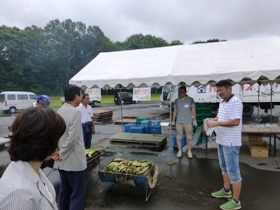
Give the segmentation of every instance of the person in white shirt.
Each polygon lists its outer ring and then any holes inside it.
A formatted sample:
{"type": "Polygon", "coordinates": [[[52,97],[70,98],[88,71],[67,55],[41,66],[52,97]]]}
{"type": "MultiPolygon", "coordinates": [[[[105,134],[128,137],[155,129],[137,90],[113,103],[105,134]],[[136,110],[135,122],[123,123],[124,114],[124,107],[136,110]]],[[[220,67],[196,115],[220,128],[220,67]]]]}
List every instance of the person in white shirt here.
{"type": "Polygon", "coordinates": [[[229,198],[228,202],[227,202],[220,206],[221,209],[241,209],[241,203],[239,199],[241,190],[242,182],[242,178],[240,173],[239,164],[239,151],[242,144],[241,131],[242,133],[242,117],[243,105],[239,98],[232,94],[232,83],[228,80],[221,80],[216,84],[218,96],[222,99],[219,105],[219,109],[217,117],[212,120],[206,120],[207,125],[211,128],[216,127],[216,142],[218,146],[218,152],[219,162],[223,177],[223,188],[220,190],[212,193],[211,195],[216,198],[229,198]],[[232,193],[230,188],[232,184],[232,193]]]}
{"type": "Polygon", "coordinates": [[[83,135],[85,147],[86,149],[91,147],[92,134],[93,135],[95,134],[94,117],[92,108],[89,104],[89,96],[88,94],[84,94],[82,97],[82,100],[80,104],[76,109],[80,111],[81,113],[81,120],[83,131],[83,135]]]}

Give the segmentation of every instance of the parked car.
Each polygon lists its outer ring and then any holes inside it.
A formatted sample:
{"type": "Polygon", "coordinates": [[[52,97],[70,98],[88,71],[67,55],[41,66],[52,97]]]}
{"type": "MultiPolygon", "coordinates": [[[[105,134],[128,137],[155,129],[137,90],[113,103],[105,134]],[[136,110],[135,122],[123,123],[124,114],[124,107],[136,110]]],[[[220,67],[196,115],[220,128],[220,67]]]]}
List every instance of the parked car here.
{"type": "Polygon", "coordinates": [[[31,92],[17,91],[5,91],[0,93],[0,110],[2,110],[5,112],[15,113],[18,109],[24,109],[32,106],[33,103],[37,101],[37,97],[35,93],[31,92]]]}
{"type": "Polygon", "coordinates": [[[119,92],[114,95],[114,100],[115,104],[119,104],[123,103],[121,104],[128,103],[137,103],[140,101],[133,101],[133,94],[129,92],[119,92]]]}

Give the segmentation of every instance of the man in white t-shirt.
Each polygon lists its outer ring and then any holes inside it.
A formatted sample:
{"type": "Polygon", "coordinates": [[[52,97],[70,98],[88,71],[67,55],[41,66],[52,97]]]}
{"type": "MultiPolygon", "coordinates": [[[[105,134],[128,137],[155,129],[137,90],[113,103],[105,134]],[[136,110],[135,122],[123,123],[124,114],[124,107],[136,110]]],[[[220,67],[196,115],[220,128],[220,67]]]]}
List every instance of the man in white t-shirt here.
{"type": "Polygon", "coordinates": [[[91,147],[91,143],[92,137],[95,133],[94,121],[94,117],[92,108],[89,104],[89,96],[88,94],[84,94],[82,97],[82,100],[80,104],[76,109],[80,111],[81,113],[81,121],[83,130],[83,134],[85,146],[86,149],[91,147]]]}
{"type": "Polygon", "coordinates": [[[219,109],[217,117],[212,120],[205,119],[207,124],[210,128],[216,127],[216,142],[218,146],[218,150],[219,162],[223,177],[223,189],[212,193],[211,195],[216,198],[229,198],[228,202],[220,206],[221,209],[241,209],[241,203],[239,199],[241,190],[242,182],[242,178],[240,174],[239,163],[239,151],[242,144],[242,138],[241,134],[242,130],[242,119],[243,105],[239,98],[238,98],[232,94],[232,83],[228,80],[221,80],[216,84],[218,96],[222,99],[219,105],[219,109]],[[230,188],[232,184],[232,193],[230,188]]]}

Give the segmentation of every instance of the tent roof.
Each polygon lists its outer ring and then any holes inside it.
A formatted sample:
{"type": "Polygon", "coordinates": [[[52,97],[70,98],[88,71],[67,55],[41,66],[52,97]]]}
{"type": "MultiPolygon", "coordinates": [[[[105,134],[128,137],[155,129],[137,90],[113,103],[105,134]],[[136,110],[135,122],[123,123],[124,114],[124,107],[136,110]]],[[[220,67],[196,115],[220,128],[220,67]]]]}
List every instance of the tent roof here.
{"type": "Polygon", "coordinates": [[[205,44],[183,45],[135,50],[101,53],[73,77],[68,83],[80,86],[107,88],[132,87],[140,87],[163,86],[169,84],[176,85],[183,82],[187,85],[210,84],[214,84],[220,80],[225,79],[230,79],[236,83],[254,83],[258,81],[264,83],[275,81],[279,83],[280,77],[280,41],[279,37],[252,39],[237,41],[218,42],[205,44]]]}

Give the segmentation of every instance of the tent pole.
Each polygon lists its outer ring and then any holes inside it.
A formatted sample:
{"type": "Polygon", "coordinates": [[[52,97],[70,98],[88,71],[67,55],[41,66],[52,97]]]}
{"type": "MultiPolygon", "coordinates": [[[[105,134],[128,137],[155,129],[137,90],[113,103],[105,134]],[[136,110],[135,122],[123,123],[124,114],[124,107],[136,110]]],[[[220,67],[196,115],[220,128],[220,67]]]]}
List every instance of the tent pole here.
{"type": "MultiPolygon", "coordinates": [[[[121,109],[121,113],[122,125],[122,132],[124,132],[124,128],[123,127],[124,127],[123,122],[123,113],[122,100],[122,94],[120,94],[120,99],[121,109]]],[[[121,93],[121,89],[120,87],[120,91],[121,93]]]]}
{"type": "MultiPolygon", "coordinates": [[[[170,144],[171,142],[170,148],[172,148],[172,124],[171,126],[172,118],[172,103],[171,99],[172,97],[171,92],[172,88],[170,85],[170,97],[169,101],[170,99],[169,104],[169,132],[170,144]]],[[[170,161],[166,161],[165,163],[170,166],[174,164],[176,164],[176,162],[174,161],[172,161],[172,154],[173,154],[171,150],[170,155],[170,161]]]]}
{"type": "MultiPolygon", "coordinates": [[[[169,112],[170,118],[170,127],[169,125],[170,129],[169,132],[169,136],[171,144],[172,146],[172,124],[171,126],[172,120],[172,110],[171,95],[171,87],[170,90],[170,104],[169,102],[170,108],[169,110],[170,114],[169,112]]],[[[172,161],[172,153],[170,153],[170,161],[172,161]]]]}
{"type": "Polygon", "coordinates": [[[260,123],[260,119],[259,115],[260,107],[259,103],[260,99],[260,85],[258,82],[258,116],[257,120],[258,118],[258,123],[260,123]]]}
{"type": "Polygon", "coordinates": [[[272,87],[272,83],[270,83],[271,89],[270,102],[270,124],[272,124],[272,94],[273,92],[272,87]]]}

